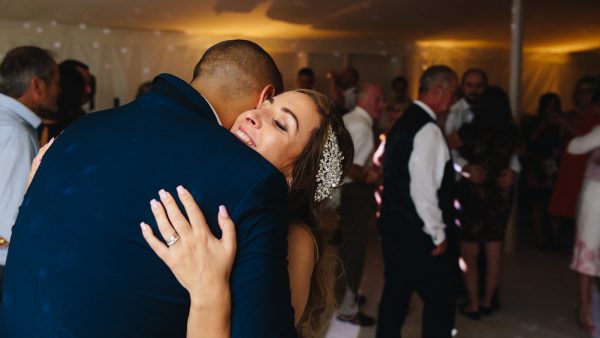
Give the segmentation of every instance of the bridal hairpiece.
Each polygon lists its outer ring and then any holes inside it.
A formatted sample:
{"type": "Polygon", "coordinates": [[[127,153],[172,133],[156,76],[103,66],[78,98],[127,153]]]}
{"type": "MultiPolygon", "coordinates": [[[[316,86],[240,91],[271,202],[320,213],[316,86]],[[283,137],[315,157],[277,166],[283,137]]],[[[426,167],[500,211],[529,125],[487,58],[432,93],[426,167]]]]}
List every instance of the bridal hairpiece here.
{"type": "Polygon", "coordinates": [[[327,198],[331,198],[333,192],[339,185],[343,175],[342,162],[344,157],[341,151],[336,137],[331,126],[329,126],[324,149],[320,159],[319,166],[316,178],[317,182],[317,188],[314,197],[315,202],[319,202],[327,198]]]}

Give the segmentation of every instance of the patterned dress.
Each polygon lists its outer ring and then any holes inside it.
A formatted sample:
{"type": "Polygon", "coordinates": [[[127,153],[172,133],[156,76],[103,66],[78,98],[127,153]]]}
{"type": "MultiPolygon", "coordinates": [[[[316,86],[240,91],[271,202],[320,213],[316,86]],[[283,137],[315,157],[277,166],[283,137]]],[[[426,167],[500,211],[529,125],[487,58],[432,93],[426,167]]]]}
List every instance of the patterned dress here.
{"type": "Polygon", "coordinates": [[[462,156],[471,164],[482,166],[487,172],[486,179],[481,183],[473,183],[462,177],[458,184],[458,199],[461,205],[460,222],[460,237],[462,241],[476,242],[483,241],[504,241],[505,228],[509,218],[512,204],[512,188],[502,188],[498,186],[497,180],[503,170],[509,169],[510,160],[515,151],[517,143],[517,127],[513,124],[484,129],[478,128],[473,124],[465,124],[460,128],[459,133],[463,145],[459,150],[462,156]]]}

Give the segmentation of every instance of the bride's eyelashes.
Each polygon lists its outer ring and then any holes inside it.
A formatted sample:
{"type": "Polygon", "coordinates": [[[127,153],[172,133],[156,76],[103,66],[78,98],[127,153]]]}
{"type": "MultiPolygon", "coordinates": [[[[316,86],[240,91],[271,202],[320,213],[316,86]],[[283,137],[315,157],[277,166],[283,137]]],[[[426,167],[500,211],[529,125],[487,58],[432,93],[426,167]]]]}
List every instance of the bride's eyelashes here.
{"type": "Polygon", "coordinates": [[[287,132],[288,130],[286,126],[277,120],[275,119],[274,118],[273,122],[276,128],[282,130],[282,131],[287,132]]]}

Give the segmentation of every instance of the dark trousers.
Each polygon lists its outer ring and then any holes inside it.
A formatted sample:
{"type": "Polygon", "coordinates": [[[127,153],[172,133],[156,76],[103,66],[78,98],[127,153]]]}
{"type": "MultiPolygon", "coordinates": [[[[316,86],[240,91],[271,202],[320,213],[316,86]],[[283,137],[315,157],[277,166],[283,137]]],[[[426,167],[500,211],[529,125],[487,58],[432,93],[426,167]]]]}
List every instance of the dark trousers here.
{"type": "Polygon", "coordinates": [[[347,284],[354,293],[357,293],[360,285],[365,262],[368,240],[368,227],[375,222],[375,218],[376,204],[374,196],[374,186],[362,183],[349,183],[342,186],[341,204],[339,209],[340,217],[341,245],[340,243],[340,257],[344,267],[347,284]]]}
{"type": "Polygon", "coordinates": [[[447,253],[437,257],[428,255],[412,256],[407,252],[398,251],[398,242],[387,242],[383,239],[382,244],[384,263],[384,287],[379,308],[376,338],[401,338],[401,329],[405,321],[411,298],[412,292],[417,292],[423,302],[423,311],[422,338],[450,338],[454,326],[456,302],[456,283],[457,259],[454,255],[447,253]]]}
{"type": "Polygon", "coordinates": [[[340,213],[340,229],[342,236],[340,247],[340,255],[346,274],[346,280],[347,284],[354,293],[358,292],[365,262],[365,258],[367,253],[367,247],[369,236],[369,226],[375,222],[375,210],[376,206],[374,194],[375,189],[374,185],[361,183],[347,183],[342,186],[342,199],[339,211],[340,213]]]}

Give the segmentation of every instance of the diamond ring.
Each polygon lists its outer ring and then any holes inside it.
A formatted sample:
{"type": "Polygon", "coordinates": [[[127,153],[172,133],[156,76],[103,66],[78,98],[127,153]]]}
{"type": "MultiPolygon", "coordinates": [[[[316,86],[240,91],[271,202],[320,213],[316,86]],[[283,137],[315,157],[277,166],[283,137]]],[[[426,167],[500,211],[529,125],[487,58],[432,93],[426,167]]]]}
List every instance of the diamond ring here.
{"type": "Polygon", "coordinates": [[[175,244],[179,239],[180,238],[178,234],[175,234],[171,236],[166,240],[167,247],[168,245],[169,247],[175,244]]]}

